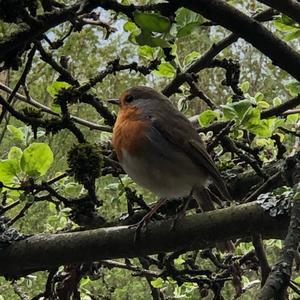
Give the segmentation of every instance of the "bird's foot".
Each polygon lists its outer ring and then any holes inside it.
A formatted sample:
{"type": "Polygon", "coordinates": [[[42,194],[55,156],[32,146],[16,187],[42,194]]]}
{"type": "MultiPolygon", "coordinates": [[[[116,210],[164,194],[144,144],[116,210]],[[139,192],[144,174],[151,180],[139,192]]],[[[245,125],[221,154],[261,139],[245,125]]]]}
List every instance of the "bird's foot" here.
{"type": "Polygon", "coordinates": [[[153,214],[149,214],[153,211],[149,211],[141,220],[134,224],[130,225],[129,224],[129,228],[135,228],[134,241],[134,245],[137,242],[143,229],[145,228],[145,229],[147,228],[147,224],[149,223],[151,219],[153,214]]]}
{"type": "Polygon", "coordinates": [[[181,219],[186,216],[186,212],[191,199],[190,196],[183,199],[182,207],[180,209],[176,214],[173,219],[171,227],[171,231],[173,231],[178,223],[180,219],[181,219]]]}
{"type": "Polygon", "coordinates": [[[150,211],[148,211],[140,221],[134,224],[129,226],[129,228],[136,228],[135,234],[134,237],[134,243],[135,243],[140,235],[141,231],[142,231],[143,227],[146,227],[148,223],[156,213],[161,206],[162,205],[165,203],[166,199],[165,198],[161,198],[150,211]]]}
{"type": "Polygon", "coordinates": [[[184,218],[186,215],[186,210],[183,210],[183,209],[179,211],[174,217],[172,221],[171,230],[171,231],[175,230],[176,227],[180,220],[184,218]]]}

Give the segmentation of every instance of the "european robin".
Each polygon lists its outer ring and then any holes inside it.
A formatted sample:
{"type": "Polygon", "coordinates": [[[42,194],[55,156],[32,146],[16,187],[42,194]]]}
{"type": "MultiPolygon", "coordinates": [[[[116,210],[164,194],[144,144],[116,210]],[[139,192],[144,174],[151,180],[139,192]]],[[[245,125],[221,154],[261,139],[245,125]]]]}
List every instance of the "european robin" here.
{"type": "MultiPolygon", "coordinates": [[[[113,131],[112,143],[120,163],[129,176],[139,185],[148,189],[161,197],[161,199],[183,197],[194,193],[196,199],[203,210],[210,210],[214,209],[213,203],[201,197],[201,193],[208,185],[212,181],[217,188],[223,199],[227,200],[231,198],[224,182],[217,168],[205,148],[197,132],[186,117],[174,107],[167,97],[151,88],[143,86],[138,86],[126,90],[119,99],[110,99],[109,103],[118,104],[120,108],[113,131]]],[[[163,201],[159,201],[155,211],[161,205],[163,201]]],[[[152,217],[154,211],[149,213],[152,217]]]]}

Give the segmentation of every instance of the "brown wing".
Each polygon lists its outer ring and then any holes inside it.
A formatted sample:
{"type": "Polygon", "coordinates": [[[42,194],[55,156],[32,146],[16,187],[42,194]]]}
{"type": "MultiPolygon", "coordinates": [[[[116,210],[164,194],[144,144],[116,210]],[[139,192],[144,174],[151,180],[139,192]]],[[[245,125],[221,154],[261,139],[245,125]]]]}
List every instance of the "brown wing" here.
{"type": "Polygon", "coordinates": [[[231,200],[231,197],[225,184],[219,172],[214,163],[202,144],[198,141],[192,140],[188,140],[189,147],[186,147],[186,151],[189,153],[192,158],[193,156],[193,161],[198,162],[198,164],[204,166],[204,168],[208,171],[216,186],[216,187],[226,200],[231,200]]]}
{"type": "Polygon", "coordinates": [[[221,176],[213,161],[207,152],[197,132],[192,126],[186,117],[178,111],[173,108],[171,112],[168,117],[168,122],[165,121],[166,116],[164,116],[160,113],[155,114],[155,117],[151,118],[152,120],[152,126],[158,130],[162,136],[170,142],[175,146],[179,148],[187,154],[192,160],[196,164],[202,169],[205,169],[216,185],[219,191],[224,197],[227,200],[232,199],[221,176]]]}

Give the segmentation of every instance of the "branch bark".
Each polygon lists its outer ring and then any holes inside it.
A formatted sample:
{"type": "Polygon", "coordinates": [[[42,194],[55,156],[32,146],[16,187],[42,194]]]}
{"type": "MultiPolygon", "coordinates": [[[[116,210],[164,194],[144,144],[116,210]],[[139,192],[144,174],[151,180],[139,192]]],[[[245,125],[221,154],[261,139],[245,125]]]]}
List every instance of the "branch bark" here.
{"type": "Polygon", "coordinates": [[[269,118],[273,116],[278,116],[286,111],[295,107],[300,104],[300,95],[297,96],[277,106],[262,111],[261,116],[262,120],[264,118],[269,118]]]}
{"type": "Polygon", "coordinates": [[[281,256],[279,260],[272,269],[259,297],[259,300],[283,299],[286,292],[287,287],[289,283],[292,272],[292,267],[294,259],[300,240],[300,199],[294,200],[294,204],[290,223],[287,236],[286,236],[281,256]]]}
{"type": "MultiPolygon", "coordinates": [[[[42,111],[52,115],[55,116],[59,117],[59,114],[51,110],[50,108],[35,100],[31,97],[27,97],[19,93],[16,93],[14,97],[19,100],[23,102],[31,105],[42,111]]],[[[99,125],[95,123],[78,117],[70,114],[70,118],[75,122],[79,124],[87,127],[92,130],[97,130],[101,131],[110,132],[112,131],[112,128],[108,126],[99,125]]],[[[8,93],[9,94],[11,94],[13,90],[11,88],[0,82],[0,90],[2,90],[8,93]]]]}
{"type": "Polygon", "coordinates": [[[184,1],[186,0],[176,1],[174,0],[169,2],[185,7],[201,14],[207,18],[223,26],[243,38],[271,59],[274,65],[278,66],[282,69],[286,71],[291,75],[298,80],[300,80],[300,75],[299,71],[300,65],[300,55],[286,43],[274,35],[257,21],[231,6],[224,1],[218,0],[194,0],[184,1]]]}
{"type": "Polygon", "coordinates": [[[289,220],[288,216],[277,218],[270,217],[259,205],[254,202],[229,208],[207,212],[183,218],[177,221],[173,229],[174,221],[170,220],[155,222],[148,224],[146,232],[142,232],[134,243],[136,229],[125,226],[98,229],[79,232],[52,234],[40,234],[14,243],[0,252],[0,274],[10,277],[17,277],[35,271],[49,269],[60,265],[96,261],[104,259],[145,256],[162,252],[199,249],[211,246],[220,241],[246,237],[256,234],[260,234],[265,238],[281,238],[285,235],[289,220]]]}
{"type": "Polygon", "coordinates": [[[19,51],[24,49],[31,42],[35,40],[40,40],[45,32],[52,28],[56,27],[58,25],[67,21],[72,20],[77,16],[80,9],[80,13],[91,11],[97,7],[101,7],[104,9],[112,9],[117,12],[121,12],[127,15],[131,15],[133,9],[132,6],[126,6],[118,3],[117,1],[113,0],[108,1],[104,0],[95,1],[89,0],[90,1],[85,1],[84,6],[82,1],[78,1],[78,2],[65,8],[60,9],[50,13],[46,13],[43,15],[37,17],[36,21],[40,26],[29,26],[25,24],[22,29],[13,34],[13,35],[3,39],[0,43],[0,62],[6,60],[9,56],[14,55],[19,51]]]}
{"type": "Polygon", "coordinates": [[[285,14],[296,21],[300,23],[300,4],[298,1],[292,0],[284,0],[286,1],[278,0],[258,0],[261,2],[285,14]]]}

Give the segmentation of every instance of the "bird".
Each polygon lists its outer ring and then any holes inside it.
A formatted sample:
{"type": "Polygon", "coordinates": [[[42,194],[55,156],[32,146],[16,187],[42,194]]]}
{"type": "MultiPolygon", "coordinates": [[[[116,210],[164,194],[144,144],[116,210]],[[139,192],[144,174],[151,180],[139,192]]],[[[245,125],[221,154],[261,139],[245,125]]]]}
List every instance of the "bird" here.
{"type": "Polygon", "coordinates": [[[223,200],[230,200],[231,197],[217,167],[208,153],[198,133],[183,113],[176,109],[168,98],[154,89],[146,86],[137,86],[128,89],[117,99],[110,99],[108,103],[117,104],[120,108],[113,130],[112,144],[121,165],[127,174],[139,185],[158,195],[161,199],[148,215],[152,216],[165,199],[179,198],[194,194],[196,199],[203,211],[213,210],[214,206],[211,200],[204,199],[202,191],[206,189],[210,183],[214,183],[223,200]]]}

